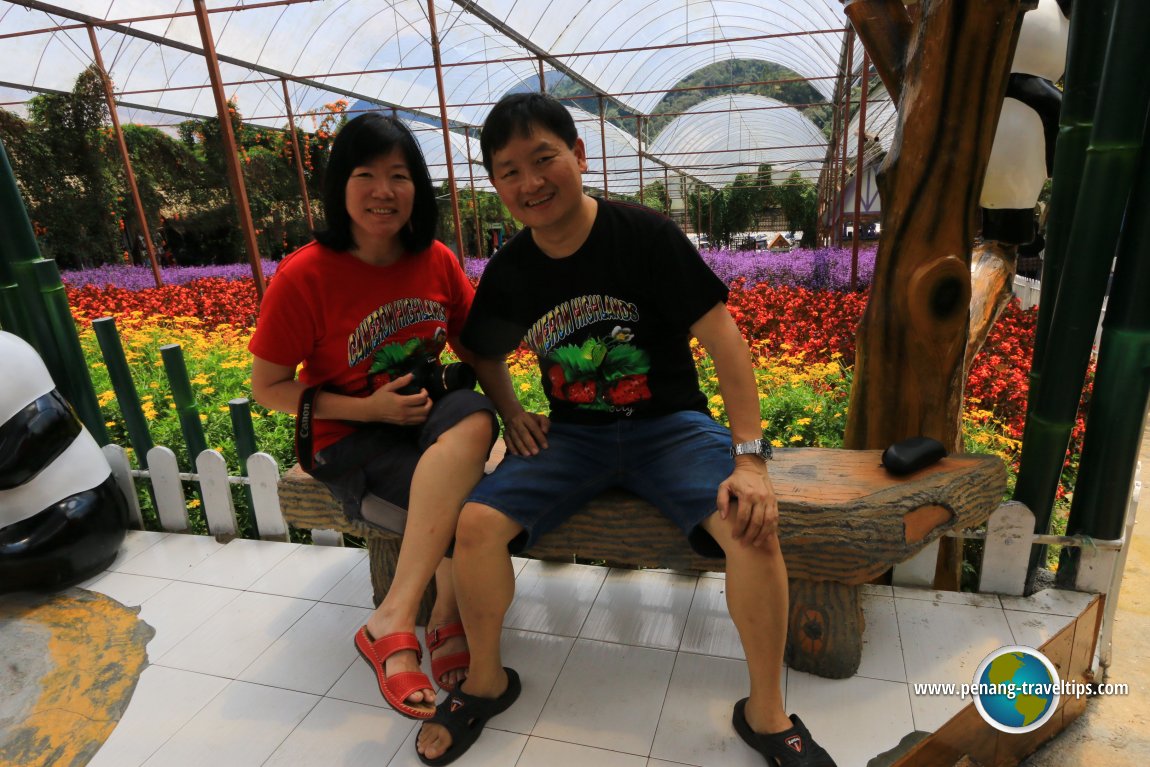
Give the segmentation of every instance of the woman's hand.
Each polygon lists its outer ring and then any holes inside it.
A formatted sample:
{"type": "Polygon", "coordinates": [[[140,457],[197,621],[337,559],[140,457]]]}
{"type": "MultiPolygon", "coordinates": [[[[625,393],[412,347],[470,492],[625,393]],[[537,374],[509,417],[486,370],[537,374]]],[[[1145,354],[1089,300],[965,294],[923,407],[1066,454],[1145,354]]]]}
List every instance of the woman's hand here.
{"type": "Polygon", "coordinates": [[[426,390],[422,388],[417,394],[403,395],[396,391],[408,385],[413,379],[413,374],[408,373],[385,384],[367,397],[364,403],[364,421],[383,422],[400,425],[418,425],[426,421],[433,403],[426,390]]]}

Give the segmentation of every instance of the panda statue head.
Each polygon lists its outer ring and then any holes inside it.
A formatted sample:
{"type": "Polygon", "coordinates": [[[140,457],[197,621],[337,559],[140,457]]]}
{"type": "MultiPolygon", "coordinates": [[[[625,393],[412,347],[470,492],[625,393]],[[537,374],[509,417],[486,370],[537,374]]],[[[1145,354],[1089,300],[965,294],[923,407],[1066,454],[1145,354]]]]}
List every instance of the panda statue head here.
{"type": "Polygon", "coordinates": [[[97,574],[113,561],[128,527],[128,506],[98,445],[55,386],[36,350],[18,336],[0,330],[0,420],[0,592],[63,587],[97,574]]]}
{"type": "Polygon", "coordinates": [[[1023,245],[1033,240],[1036,234],[1034,209],[1046,179],[1052,174],[1062,94],[1054,85],[1064,74],[1069,31],[1070,0],[1039,0],[1037,7],[1025,13],[1012,63],[1011,71],[980,198],[983,215],[983,239],[1011,245],[1023,245]]]}

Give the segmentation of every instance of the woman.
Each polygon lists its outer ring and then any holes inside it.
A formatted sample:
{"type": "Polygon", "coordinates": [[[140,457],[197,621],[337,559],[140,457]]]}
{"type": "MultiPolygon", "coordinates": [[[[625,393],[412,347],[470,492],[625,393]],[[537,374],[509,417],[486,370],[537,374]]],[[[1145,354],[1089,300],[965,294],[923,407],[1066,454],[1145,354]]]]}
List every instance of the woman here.
{"type": "Polygon", "coordinates": [[[322,188],[327,227],[313,241],[284,259],[268,288],[249,348],[253,355],[252,387],[255,399],[268,408],[298,414],[297,443],[301,464],[331,489],[351,518],[361,518],[361,502],[369,492],[391,504],[391,521],[367,520],[404,534],[394,579],[387,595],[355,637],[356,647],[374,670],[384,699],[403,715],[421,720],[435,714],[435,692],[420,668],[421,649],[414,632],[418,605],[432,575],[439,592],[426,636],[436,683],[449,691],[465,678],[469,658],[454,596],[450,559],[445,558],[464,498],[480,477],[498,427],[488,399],[467,387],[432,398],[410,371],[418,361],[437,361],[446,340],[461,358],[469,357],[457,341],[474,292],[452,252],[433,238],[437,215],[434,192],[423,157],[411,133],[401,122],[372,112],[346,123],[334,142],[322,188]]]}

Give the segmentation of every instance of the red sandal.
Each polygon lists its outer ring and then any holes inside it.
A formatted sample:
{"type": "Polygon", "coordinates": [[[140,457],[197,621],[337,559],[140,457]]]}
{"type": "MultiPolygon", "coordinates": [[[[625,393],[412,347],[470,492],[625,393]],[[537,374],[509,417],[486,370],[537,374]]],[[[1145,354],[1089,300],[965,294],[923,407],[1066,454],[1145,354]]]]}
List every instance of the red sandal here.
{"type": "Polygon", "coordinates": [[[456,622],[441,626],[435,629],[428,629],[425,634],[425,639],[428,651],[432,656],[431,662],[433,675],[437,684],[444,690],[451,692],[455,689],[455,684],[446,685],[441,682],[442,678],[451,671],[470,668],[470,654],[468,650],[436,658],[434,654],[448,639],[458,636],[465,636],[464,628],[461,623],[456,622]]]}
{"type": "Polygon", "coordinates": [[[411,650],[416,653],[417,663],[422,661],[422,650],[414,632],[397,632],[373,640],[364,625],[355,635],[355,646],[375,672],[381,693],[388,704],[404,717],[421,720],[431,719],[435,712],[435,702],[431,701],[418,704],[407,703],[407,698],[417,691],[432,688],[431,680],[421,671],[410,671],[393,674],[389,677],[385,674],[385,661],[398,652],[411,650]]]}

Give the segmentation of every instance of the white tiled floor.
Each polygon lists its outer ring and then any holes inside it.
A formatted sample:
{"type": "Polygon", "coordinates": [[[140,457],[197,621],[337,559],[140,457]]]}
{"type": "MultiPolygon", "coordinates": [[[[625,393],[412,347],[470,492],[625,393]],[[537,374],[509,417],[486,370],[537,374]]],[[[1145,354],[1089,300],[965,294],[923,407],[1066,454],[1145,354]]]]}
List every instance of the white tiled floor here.
{"type": "MultiPolygon", "coordinates": [[[[224,546],[207,537],[132,532],[110,570],[84,585],[134,607],[156,633],[148,645],[149,661],[125,715],[91,763],[97,767],[216,767],[342,765],[418,766],[413,747],[416,724],[387,709],[369,671],[355,652],[350,638],[372,608],[366,551],[237,540],[224,546]]],[[[638,572],[517,560],[518,593],[504,628],[504,660],[521,674],[525,691],[513,708],[495,719],[460,764],[469,767],[760,767],[765,763],[739,740],[730,726],[731,705],[747,693],[746,662],[724,603],[725,580],[656,571],[638,572]]],[[[1040,645],[1085,608],[1089,596],[1047,591],[1025,600],[877,586],[862,588],[866,630],[859,674],[847,680],[829,680],[783,668],[782,683],[788,711],[797,712],[842,767],[861,767],[914,730],[934,730],[963,706],[958,698],[914,696],[914,682],[968,682],[982,657],[1004,644],[1040,645]]]]}

